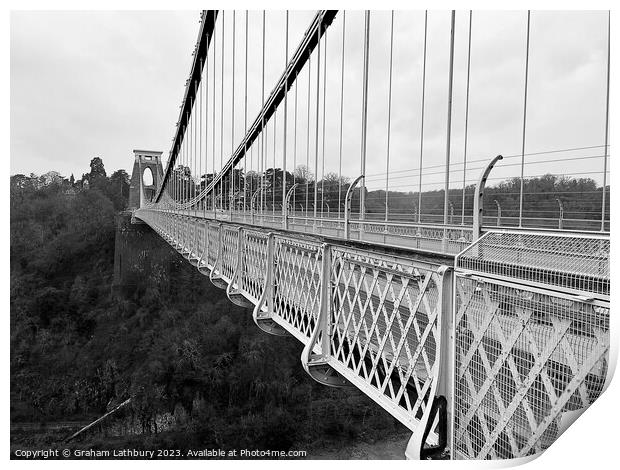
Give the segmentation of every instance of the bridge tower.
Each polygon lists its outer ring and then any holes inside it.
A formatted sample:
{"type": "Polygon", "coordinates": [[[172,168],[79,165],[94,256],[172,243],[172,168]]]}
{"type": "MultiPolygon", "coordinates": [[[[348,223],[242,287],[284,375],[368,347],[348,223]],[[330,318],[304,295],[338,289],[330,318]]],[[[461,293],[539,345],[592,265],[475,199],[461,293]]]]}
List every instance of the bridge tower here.
{"type": "Polygon", "coordinates": [[[144,202],[148,202],[152,200],[160,183],[163,178],[163,169],[161,159],[162,151],[137,150],[133,150],[135,158],[130,182],[129,205],[128,210],[136,209],[142,206],[144,202]]]}

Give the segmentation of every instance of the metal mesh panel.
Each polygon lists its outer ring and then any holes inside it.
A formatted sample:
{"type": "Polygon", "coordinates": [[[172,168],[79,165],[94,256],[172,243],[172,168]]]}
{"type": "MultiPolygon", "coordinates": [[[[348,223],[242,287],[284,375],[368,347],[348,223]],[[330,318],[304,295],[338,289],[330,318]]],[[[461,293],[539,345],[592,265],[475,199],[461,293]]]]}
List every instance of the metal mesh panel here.
{"type": "Polygon", "coordinates": [[[573,297],[536,289],[521,288],[505,283],[479,279],[456,274],[454,453],[456,458],[490,459],[506,459],[537,453],[549,447],[577,410],[587,407],[601,394],[607,373],[609,340],[609,308],[605,303],[585,302],[573,297]]]}
{"type": "Polygon", "coordinates": [[[181,244],[180,249],[184,252],[189,251],[189,232],[191,224],[190,223],[189,218],[181,216],[180,215],[179,222],[181,225],[180,236],[181,244]]]}
{"type": "Polygon", "coordinates": [[[238,236],[239,232],[238,228],[231,226],[222,226],[221,236],[222,240],[220,266],[221,274],[226,281],[231,282],[236,267],[238,250],[238,236]]]}
{"type": "Polygon", "coordinates": [[[173,215],[171,225],[172,223],[171,238],[172,244],[175,245],[180,242],[179,241],[179,235],[180,231],[179,216],[175,215],[173,215]]]}
{"type": "Polygon", "coordinates": [[[188,254],[188,258],[196,258],[196,251],[197,245],[196,240],[197,220],[193,218],[187,217],[188,227],[188,241],[187,246],[188,254]]]}
{"type": "Polygon", "coordinates": [[[291,238],[275,236],[275,260],[273,286],[273,309],[274,313],[289,324],[304,337],[309,338],[317,321],[320,293],[320,282],[321,264],[320,247],[319,243],[303,242],[291,238]]]}
{"type": "Polygon", "coordinates": [[[205,243],[205,223],[198,219],[195,221],[196,229],[195,227],[196,233],[196,238],[195,250],[196,257],[200,259],[200,258],[204,257],[205,243]]]}
{"type": "Polygon", "coordinates": [[[207,260],[209,267],[214,268],[218,254],[219,240],[220,237],[219,224],[215,223],[208,223],[208,253],[207,260]]]}
{"type": "Polygon", "coordinates": [[[264,289],[265,279],[267,271],[267,254],[268,234],[244,229],[243,234],[244,239],[243,248],[243,253],[241,259],[240,288],[252,301],[257,303],[264,289]]]}
{"type": "Polygon", "coordinates": [[[351,238],[357,239],[362,238],[367,241],[409,248],[446,253],[457,254],[471,244],[472,238],[472,229],[468,227],[449,227],[403,224],[368,222],[363,223],[357,222],[350,222],[351,238]],[[360,227],[363,227],[364,235],[360,235],[360,227]]]}
{"type": "Polygon", "coordinates": [[[608,237],[580,236],[522,233],[494,231],[486,234],[478,242],[467,249],[458,257],[457,268],[508,278],[525,280],[529,283],[535,283],[567,289],[572,291],[599,294],[608,297],[610,286],[609,261],[610,241],[608,237]]]}
{"type": "Polygon", "coordinates": [[[333,359],[346,368],[345,376],[353,381],[360,378],[365,384],[367,389],[372,388],[371,396],[393,408],[397,407],[400,420],[413,430],[421,417],[428,401],[432,382],[436,379],[437,367],[436,361],[439,339],[437,320],[440,313],[439,285],[442,280],[435,270],[415,266],[407,261],[367,254],[335,246],[332,250],[332,274],[333,328],[331,344],[333,359]]]}

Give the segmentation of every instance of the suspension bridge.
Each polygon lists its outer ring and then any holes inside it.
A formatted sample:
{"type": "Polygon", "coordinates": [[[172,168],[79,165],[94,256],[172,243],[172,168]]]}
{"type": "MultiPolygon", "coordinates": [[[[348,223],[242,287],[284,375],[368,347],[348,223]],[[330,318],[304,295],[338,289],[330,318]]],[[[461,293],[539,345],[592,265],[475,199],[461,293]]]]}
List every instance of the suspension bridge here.
{"type": "Polygon", "coordinates": [[[475,65],[501,41],[474,12],[248,12],[203,10],[198,36],[170,152],[164,169],[161,152],[135,150],[130,200],[132,222],[147,224],[226,294],[234,304],[253,308],[254,323],[268,334],[293,336],[303,344],[302,366],[313,379],[332,387],[356,387],[413,432],[405,451],[407,458],[504,459],[532,456],[545,450],[603,391],[609,378],[609,196],[608,173],[609,20],[606,13],[598,16],[598,31],[604,31],[600,81],[592,85],[601,99],[598,140],[577,144],[569,129],[584,127],[578,112],[563,116],[564,144],[543,148],[528,147],[541,125],[531,123],[541,112],[531,100],[538,87],[536,67],[556,52],[554,44],[535,42],[544,26],[544,13],[520,12],[512,30],[519,47],[501,52],[509,64],[521,70],[514,82],[502,84],[507,115],[519,122],[513,146],[478,155],[473,150],[476,100],[494,92],[489,82],[482,86],[475,65]]]}

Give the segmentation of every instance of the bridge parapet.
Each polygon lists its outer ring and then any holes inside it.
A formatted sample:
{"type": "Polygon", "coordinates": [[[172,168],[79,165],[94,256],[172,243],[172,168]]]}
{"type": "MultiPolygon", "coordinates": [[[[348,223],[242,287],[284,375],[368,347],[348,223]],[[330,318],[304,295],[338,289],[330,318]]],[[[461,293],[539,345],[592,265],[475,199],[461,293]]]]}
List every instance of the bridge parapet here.
{"type": "Polygon", "coordinates": [[[486,234],[456,257],[455,319],[454,430],[452,447],[455,458],[480,459],[502,459],[522,457],[542,452],[602,393],[608,379],[609,345],[609,237],[593,235],[582,236],[499,231],[486,234]]]}
{"type": "Polygon", "coordinates": [[[437,408],[435,403],[440,373],[441,316],[450,315],[441,299],[451,296],[451,283],[444,280],[445,267],[436,260],[369,251],[334,242],[327,242],[309,234],[293,235],[271,229],[251,229],[228,222],[151,209],[140,209],[134,214],[147,223],[219,287],[225,288],[230,299],[237,304],[254,306],[253,317],[259,327],[268,333],[293,336],[305,345],[301,363],[310,375],[323,384],[334,386],[356,386],[413,431],[418,448],[411,450],[413,456],[420,457],[425,443],[434,448],[447,442],[446,418],[436,420],[437,408]]]}
{"type": "Polygon", "coordinates": [[[279,231],[281,220],[274,218],[272,227],[251,227],[228,220],[217,220],[189,215],[187,211],[142,208],[133,214],[148,224],[239,305],[254,306],[253,317],[258,327],[271,334],[290,335],[303,342],[302,365],[315,380],[330,386],[356,386],[413,432],[406,454],[411,459],[449,451],[452,458],[503,459],[530,456],[543,451],[604,389],[608,375],[609,326],[609,236],[491,230],[471,244],[455,227],[454,239],[468,247],[454,258],[425,251],[404,250],[369,242],[361,243],[313,234],[279,231]]]}

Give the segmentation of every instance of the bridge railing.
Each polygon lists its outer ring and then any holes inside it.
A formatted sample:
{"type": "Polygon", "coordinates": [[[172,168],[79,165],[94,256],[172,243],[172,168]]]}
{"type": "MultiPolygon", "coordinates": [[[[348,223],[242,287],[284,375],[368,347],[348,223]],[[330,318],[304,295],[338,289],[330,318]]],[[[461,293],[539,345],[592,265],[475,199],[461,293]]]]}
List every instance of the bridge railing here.
{"type": "Polygon", "coordinates": [[[542,452],[601,394],[608,379],[609,321],[609,237],[593,235],[586,236],[498,231],[487,233],[456,257],[455,267],[455,368],[453,392],[454,427],[452,447],[454,458],[481,459],[505,459],[526,456],[542,452]]]}
{"type": "Polygon", "coordinates": [[[446,418],[438,419],[435,403],[438,387],[442,343],[441,318],[452,313],[442,299],[451,298],[452,280],[444,274],[449,269],[435,261],[414,260],[409,257],[370,252],[335,243],[326,243],[316,236],[306,235],[295,236],[269,229],[249,228],[224,221],[213,221],[174,212],[140,209],[136,215],[152,227],[217,286],[226,289],[228,296],[235,304],[254,307],[253,318],[261,329],[272,334],[292,335],[305,345],[302,363],[311,376],[321,383],[333,386],[356,386],[414,432],[410,454],[418,458],[425,445],[436,446],[447,443],[446,418]]]}
{"type": "MultiPolygon", "coordinates": [[[[457,254],[472,243],[473,232],[471,227],[456,225],[403,223],[355,219],[349,222],[349,239],[387,245],[402,248],[423,250],[442,253],[457,254]]],[[[260,213],[249,215],[239,211],[233,211],[181,210],[177,209],[164,212],[206,220],[218,220],[223,222],[249,224],[253,226],[268,228],[279,230],[285,226],[282,214],[276,212],[260,213]]],[[[343,219],[331,218],[289,216],[286,224],[287,230],[308,234],[343,239],[345,232],[343,219]]],[[[152,206],[144,209],[161,210],[152,206]]]]}
{"type": "Polygon", "coordinates": [[[315,380],[330,386],[356,386],[413,432],[406,454],[415,459],[449,447],[452,458],[483,459],[507,459],[541,453],[602,393],[609,378],[609,237],[605,235],[579,235],[510,230],[487,232],[455,257],[453,263],[434,260],[422,251],[406,253],[371,243],[358,248],[350,243],[311,234],[294,234],[269,227],[252,227],[175,212],[141,208],[135,215],[149,224],[216,285],[226,289],[229,299],[239,305],[253,307],[253,319],[262,330],[277,335],[291,335],[303,343],[302,365],[315,380]]]}

